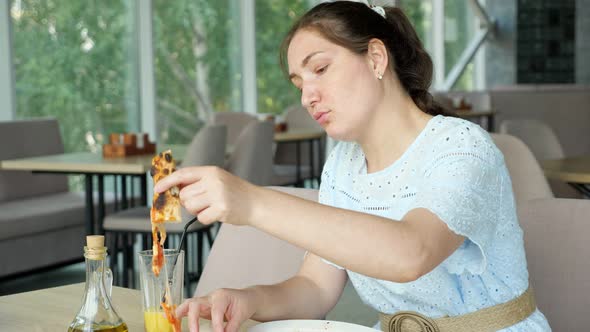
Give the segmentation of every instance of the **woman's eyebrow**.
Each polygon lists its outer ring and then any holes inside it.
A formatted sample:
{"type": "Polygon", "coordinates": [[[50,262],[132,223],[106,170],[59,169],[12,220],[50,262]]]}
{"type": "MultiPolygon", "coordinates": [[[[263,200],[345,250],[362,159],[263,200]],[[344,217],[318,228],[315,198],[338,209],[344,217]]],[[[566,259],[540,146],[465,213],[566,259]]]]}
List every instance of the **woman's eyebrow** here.
{"type": "MultiPolygon", "coordinates": [[[[323,51],[316,51],[309,54],[302,60],[301,65],[303,67],[305,67],[311,59],[312,57],[316,55],[325,52],[323,51]]],[[[291,80],[298,75],[292,73],[290,73],[289,78],[291,80]]]]}

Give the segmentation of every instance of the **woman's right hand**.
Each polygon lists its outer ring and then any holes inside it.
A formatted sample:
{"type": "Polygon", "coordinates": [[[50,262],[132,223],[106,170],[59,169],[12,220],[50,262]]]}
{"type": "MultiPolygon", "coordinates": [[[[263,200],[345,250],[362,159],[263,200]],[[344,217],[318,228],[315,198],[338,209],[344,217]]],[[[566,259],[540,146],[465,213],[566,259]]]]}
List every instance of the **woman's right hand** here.
{"type": "Polygon", "coordinates": [[[203,318],[211,320],[211,324],[214,332],[237,332],[241,324],[253,316],[256,311],[256,305],[254,300],[254,296],[251,289],[245,289],[241,290],[235,289],[218,289],[203,297],[196,297],[185,300],[176,310],[177,317],[180,318],[187,316],[190,332],[199,332],[199,318],[203,318]],[[227,324],[224,329],[224,320],[227,320],[227,324]]]}

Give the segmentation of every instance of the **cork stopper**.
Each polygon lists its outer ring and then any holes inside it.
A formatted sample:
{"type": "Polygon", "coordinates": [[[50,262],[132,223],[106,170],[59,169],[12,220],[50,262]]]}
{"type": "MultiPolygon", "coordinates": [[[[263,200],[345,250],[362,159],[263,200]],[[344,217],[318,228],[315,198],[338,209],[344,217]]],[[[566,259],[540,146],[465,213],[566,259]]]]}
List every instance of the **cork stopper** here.
{"type": "Polygon", "coordinates": [[[104,246],[104,236],[102,235],[88,235],[86,238],[87,247],[90,248],[94,249],[103,248],[104,246]]]}
{"type": "Polygon", "coordinates": [[[96,260],[103,260],[106,255],[106,249],[104,245],[105,239],[104,241],[104,236],[100,235],[90,235],[86,237],[86,238],[85,257],[89,259],[96,260]]]}

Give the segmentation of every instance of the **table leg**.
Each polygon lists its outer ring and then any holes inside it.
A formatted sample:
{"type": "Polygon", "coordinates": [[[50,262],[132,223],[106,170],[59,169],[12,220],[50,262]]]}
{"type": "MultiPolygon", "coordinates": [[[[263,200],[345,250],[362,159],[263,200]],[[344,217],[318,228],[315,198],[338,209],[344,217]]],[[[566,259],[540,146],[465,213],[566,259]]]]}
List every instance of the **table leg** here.
{"type": "Polygon", "coordinates": [[[85,193],[86,205],[85,209],[86,225],[86,231],[87,235],[93,234],[94,224],[94,214],[93,191],[93,179],[92,174],[85,174],[85,193]]]}
{"type": "Polygon", "coordinates": [[[98,213],[97,217],[96,230],[97,234],[104,234],[103,225],[103,223],[105,215],[105,210],[104,187],[104,175],[102,174],[98,174],[98,209],[97,213],[98,213]]]}
{"type": "Polygon", "coordinates": [[[488,116],[488,131],[491,132],[495,132],[495,116],[496,115],[492,114],[488,116]]]}
{"type": "Polygon", "coordinates": [[[588,188],[585,184],[571,183],[569,183],[584,195],[584,196],[589,197],[590,197],[590,188],[588,188]]]}
{"type": "Polygon", "coordinates": [[[296,185],[297,187],[301,186],[301,168],[300,141],[297,141],[295,142],[296,146],[296,185]]]}
{"type": "Polygon", "coordinates": [[[310,169],[310,180],[313,188],[315,176],[314,163],[314,139],[312,139],[308,141],[309,143],[309,149],[310,169]]]}
{"type": "Polygon", "coordinates": [[[127,176],[125,175],[121,175],[121,205],[123,210],[127,209],[128,208],[127,191],[127,176]]]}
{"type": "Polygon", "coordinates": [[[118,194],[118,190],[117,175],[113,175],[114,189],[114,210],[117,211],[119,210],[118,194]]]}
{"type": "Polygon", "coordinates": [[[130,176],[130,202],[129,204],[132,209],[135,205],[135,200],[134,202],[135,196],[134,190],[135,186],[135,176],[130,176]]]}
{"type": "Polygon", "coordinates": [[[140,182],[141,198],[141,206],[147,206],[147,176],[148,175],[144,174],[140,177],[141,184],[140,182]]]}

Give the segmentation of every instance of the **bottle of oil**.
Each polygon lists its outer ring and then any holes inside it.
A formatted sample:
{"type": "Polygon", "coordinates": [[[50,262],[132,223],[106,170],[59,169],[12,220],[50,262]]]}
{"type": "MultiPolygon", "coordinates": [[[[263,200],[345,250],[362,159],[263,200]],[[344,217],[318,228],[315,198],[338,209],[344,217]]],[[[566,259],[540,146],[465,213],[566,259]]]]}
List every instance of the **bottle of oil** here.
{"type": "Polygon", "coordinates": [[[86,264],[86,286],[81,308],[69,327],[67,332],[128,332],[127,326],[118,315],[112,305],[110,298],[110,291],[112,287],[112,272],[105,266],[105,261],[107,254],[104,244],[104,236],[98,235],[87,236],[87,246],[84,247],[84,253],[86,264]]]}

